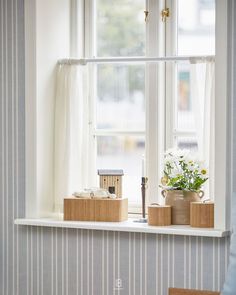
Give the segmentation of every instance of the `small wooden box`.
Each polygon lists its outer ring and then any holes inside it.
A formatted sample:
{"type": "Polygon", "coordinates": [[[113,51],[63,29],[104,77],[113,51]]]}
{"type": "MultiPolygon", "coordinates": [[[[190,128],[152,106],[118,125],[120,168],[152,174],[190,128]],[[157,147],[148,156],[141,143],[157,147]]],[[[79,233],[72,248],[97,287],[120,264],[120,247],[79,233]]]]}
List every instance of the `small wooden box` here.
{"type": "Polygon", "coordinates": [[[207,228],[213,228],[214,226],[214,203],[210,202],[202,203],[204,202],[192,202],[190,206],[190,224],[192,227],[207,228]]]}
{"type": "Polygon", "coordinates": [[[95,198],[91,199],[70,197],[64,199],[64,220],[83,221],[96,221],[113,222],[117,222],[124,221],[128,219],[128,198],[118,199],[97,199],[95,198]]]}
{"type": "Polygon", "coordinates": [[[166,205],[164,206],[155,205],[151,205],[149,206],[148,207],[148,223],[149,225],[160,226],[166,226],[171,225],[171,206],[166,205]]]}

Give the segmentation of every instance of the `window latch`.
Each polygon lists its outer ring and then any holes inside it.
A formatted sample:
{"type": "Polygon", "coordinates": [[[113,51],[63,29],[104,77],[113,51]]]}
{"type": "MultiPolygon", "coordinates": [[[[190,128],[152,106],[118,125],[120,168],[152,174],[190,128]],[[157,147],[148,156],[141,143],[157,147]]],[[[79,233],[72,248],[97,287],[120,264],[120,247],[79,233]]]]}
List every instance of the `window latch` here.
{"type": "Polygon", "coordinates": [[[149,11],[145,10],[144,13],[144,21],[147,22],[149,13],[149,11]]]}
{"type": "Polygon", "coordinates": [[[165,8],[161,11],[162,21],[162,22],[166,22],[166,18],[170,16],[170,13],[169,8],[165,8]]]}

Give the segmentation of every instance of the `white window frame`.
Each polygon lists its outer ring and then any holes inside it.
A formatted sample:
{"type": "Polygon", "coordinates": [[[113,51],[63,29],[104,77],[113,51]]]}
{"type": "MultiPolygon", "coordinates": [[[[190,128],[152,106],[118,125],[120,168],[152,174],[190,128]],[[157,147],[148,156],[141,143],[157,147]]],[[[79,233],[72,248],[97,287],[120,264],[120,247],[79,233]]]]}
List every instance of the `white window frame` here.
{"type": "Polygon", "coordinates": [[[232,170],[233,150],[232,119],[233,117],[231,107],[231,98],[228,91],[229,87],[229,78],[231,74],[228,70],[228,47],[230,43],[229,41],[228,28],[228,10],[229,4],[227,0],[216,0],[216,47],[215,70],[215,151],[215,228],[230,229],[230,214],[232,190],[232,182],[233,168],[232,170]]]}
{"type": "MultiPolygon", "coordinates": [[[[216,0],[216,82],[215,113],[216,119],[215,128],[216,128],[215,151],[215,228],[225,230],[229,229],[230,223],[230,201],[232,190],[232,121],[231,105],[228,93],[228,76],[232,73],[228,73],[228,62],[227,58],[228,46],[228,42],[227,25],[228,17],[227,13],[229,4],[227,0],[216,0]]],[[[36,16],[35,12],[36,8],[36,0],[27,0],[25,3],[25,36],[26,59],[25,70],[26,74],[25,85],[25,112],[26,116],[25,120],[26,172],[26,217],[37,217],[41,216],[38,204],[41,197],[38,190],[38,178],[37,171],[38,159],[37,157],[39,148],[37,144],[37,90],[39,77],[36,75],[38,66],[36,41],[37,35],[36,16]]],[[[155,79],[163,70],[161,66],[155,65],[149,65],[149,73],[146,77],[149,87],[147,85],[147,97],[150,97],[149,108],[146,108],[147,114],[146,130],[149,134],[146,140],[146,155],[149,159],[153,150],[158,151],[156,155],[161,155],[164,148],[163,137],[161,133],[165,129],[161,128],[157,128],[163,120],[161,119],[164,102],[160,99],[156,100],[152,95],[152,90],[150,86],[155,79]],[[158,118],[153,116],[155,111],[158,112],[158,118]],[[152,145],[149,144],[152,139],[152,145]]],[[[156,158],[148,163],[147,167],[149,179],[149,201],[152,202],[158,194],[158,190],[157,186],[160,173],[161,165],[160,159],[156,158]]],[[[159,27],[155,26],[151,21],[146,28],[150,38],[152,34],[156,39],[163,31],[162,22],[159,27]]],[[[158,14],[164,7],[164,0],[159,1],[151,0],[147,2],[147,9],[155,8],[158,14]]],[[[161,52],[161,48],[149,48],[147,51],[147,56],[157,56],[157,52],[161,52]]],[[[85,15],[85,26],[87,26],[89,18],[85,15]]],[[[158,91],[163,87],[160,83],[158,91]]],[[[91,1],[85,0],[86,3],[91,1]]]]}
{"type": "MultiPolygon", "coordinates": [[[[147,192],[148,202],[151,203],[159,201],[160,189],[158,185],[162,172],[162,167],[163,155],[165,148],[165,102],[165,83],[164,79],[165,73],[165,67],[164,63],[146,64],[146,161],[146,165],[148,180],[148,188],[147,192]]],[[[162,10],[165,6],[165,1],[163,0],[158,1],[154,0],[150,0],[146,2],[148,12],[152,14],[147,23],[147,32],[146,36],[147,40],[147,48],[146,55],[147,57],[156,56],[165,56],[165,23],[160,21],[156,22],[156,21],[160,16],[162,10]],[[155,42],[149,42],[149,40],[155,40],[155,42]]]]}
{"type": "MultiPolygon", "coordinates": [[[[177,124],[176,112],[178,107],[177,104],[177,68],[175,63],[166,63],[166,85],[165,89],[166,103],[166,134],[165,149],[169,149],[176,145],[176,140],[178,137],[195,138],[198,136],[196,130],[182,130],[178,129],[177,124]]],[[[166,22],[166,56],[178,56],[177,48],[178,36],[178,0],[173,1],[171,0],[166,0],[166,7],[168,7],[170,11],[170,16],[166,22]]]]}
{"type": "MultiPolygon", "coordinates": [[[[96,97],[96,67],[91,67],[89,73],[90,77],[90,81],[93,81],[93,83],[90,83],[89,92],[90,110],[91,118],[90,116],[91,136],[91,144],[94,148],[93,151],[93,155],[94,163],[96,162],[97,142],[96,138],[99,136],[123,136],[127,135],[134,136],[145,136],[145,130],[126,130],[118,129],[120,130],[97,129],[96,126],[95,97],[96,97]]],[[[95,51],[96,45],[95,31],[96,31],[95,27],[96,19],[96,1],[91,0],[87,0],[84,4],[85,18],[86,22],[85,23],[85,33],[84,37],[85,51],[85,58],[91,58],[97,55],[95,51]]],[[[129,206],[129,213],[135,213],[140,212],[141,208],[141,204],[131,203],[129,206]]],[[[96,174],[96,169],[94,169],[96,174]]],[[[140,184],[141,186],[141,179],[140,184]]],[[[141,201],[141,195],[140,198],[141,201]]]]}
{"type": "MultiPolygon", "coordinates": [[[[152,161],[146,161],[146,169],[148,177],[148,189],[147,193],[148,197],[148,202],[156,202],[156,196],[160,192],[157,183],[156,179],[160,178],[161,168],[159,164],[161,161],[161,156],[164,151],[163,129],[157,128],[162,123],[164,128],[164,111],[165,113],[164,99],[157,99],[157,94],[159,91],[159,94],[164,91],[164,82],[158,77],[162,77],[164,72],[164,68],[163,64],[151,64],[146,66],[146,85],[145,89],[146,103],[146,124],[146,130],[129,131],[125,130],[96,130],[94,122],[95,120],[94,104],[95,90],[96,87],[90,87],[90,101],[91,109],[90,109],[93,119],[91,117],[92,133],[92,140],[97,136],[139,135],[145,137],[146,149],[145,159],[150,158],[156,150],[160,151],[157,158],[153,158],[152,161]],[[156,115],[158,113],[158,118],[156,115]]],[[[155,12],[146,24],[146,56],[160,56],[164,54],[164,48],[165,42],[160,42],[163,38],[165,28],[165,24],[162,22],[156,22],[155,20],[164,6],[164,0],[157,1],[155,0],[148,0],[146,3],[146,9],[155,12]],[[157,40],[151,44],[150,44],[149,40],[157,40]]],[[[86,51],[85,57],[92,58],[95,54],[91,48],[94,48],[95,42],[94,34],[95,28],[95,5],[96,1],[90,0],[85,0],[85,20],[91,20],[89,21],[85,21],[85,53],[86,51]]],[[[141,204],[134,204],[129,205],[129,210],[132,212],[140,212],[141,204]]],[[[92,80],[95,74],[90,73],[90,77],[92,80]]],[[[96,147],[96,145],[93,141],[93,146],[96,147]]],[[[95,149],[93,155],[95,155],[96,151],[95,149]]],[[[159,97],[163,97],[161,94],[159,97]]]]}
{"type": "MultiPolygon", "coordinates": [[[[173,132],[174,128],[173,115],[166,111],[174,107],[173,99],[173,91],[177,88],[172,86],[175,80],[174,75],[173,64],[167,62],[165,67],[160,63],[155,64],[147,64],[146,69],[146,150],[148,185],[148,203],[159,201],[157,196],[160,196],[160,190],[157,184],[162,172],[162,156],[165,149],[173,146],[173,132]],[[166,85],[162,78],[164,73],[169,76],[170,72],[173,78],[171,83],[172,87],[166,85]],[[163,93],[165,94],[166,99],[165,101],[163,93]]],[[[221,97],[227,97],[227,60],[226,56],[227,48],[227,1],[216,0],[216,99],[216,109],[215,114],[216,118],[223,118],[225,124],[221,124],[219,120],[216,120],[216,131],[215,172],[215,224],[217,227],[227,229],[229,225],[230,191],[231,185],[226,185],[230,180],[229,170],[224,163],[231,163],[229,156],[231,154],[226,154],[227,139],[230,139],[227,118],[227,100],[222,101],[221,97]],[[228,175],[222,180],[221,170],[228,175]],[[222,143],[222,134],[226,142],[222,143]],[[222,73],[225,73],[224,78],[222,73]]],[[[177,5],[177,1],[166,0],[146,0],[146,10],[152,13],[152,18],[149,18],[146,28],[146,56],[173,56],[176,52],[167,50],[176,48],[174,43],[177,40],[170,37],[176,35],[176,14],[172,13],[170,21],[164,23],[160,21],[154,21],[160,17],[161,10],[165,7],[169,7],[171,11],[176,11],[177,5]],[[150,44],[149,40],[157,40],[150,44]],[[163,39],[164,33],[167,39],[163,39]],[[171,42],[174,46],[170,46],[171,42]]],[[[101,134],[108,135],[125,135],[122,131],[99,131],[94,133],[95,136],[101,134]]],[[[90,11],[90,17],[86,17],[87,19],[94,20],[91,13],[95,1],[87,0],[85,5],[89,5],[84,11],[90,11]]],[[[91,26],[94,30],[94,22],[85,25],[90,31],[90,43],[91,41],[91,26]]],[[[87,41],[85,44],[86,52],[89,52],[87,41]]],[[[187,134],[189,135],[195,135],[194,131],[187,134]]],[[[93,53],[89,55],[84,57],[92,57],[93,53]]],[[[135,133],[129,132],[133,135],[135,133]]]]}

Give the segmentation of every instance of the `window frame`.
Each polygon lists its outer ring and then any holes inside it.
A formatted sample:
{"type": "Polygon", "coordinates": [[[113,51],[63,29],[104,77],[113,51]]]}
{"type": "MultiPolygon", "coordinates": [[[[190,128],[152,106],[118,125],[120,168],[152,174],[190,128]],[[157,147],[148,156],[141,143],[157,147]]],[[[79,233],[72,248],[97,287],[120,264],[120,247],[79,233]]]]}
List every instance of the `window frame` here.
{"type": "MultiPolygon", "coordinates": [[[[226,230],[230,228],[230,212],[232,189],[232,155],[233,151],[232,120],[231,99],[229,86],[231,73],[228,72],[228,52],[230,44],[227,30],[228,26],[228,8],[229,4],[227,0],[216,0],[216,90],[215,88],[216,96],[216,120],[215,127],[217,131],[216,135],[215,166],[215,228],[226,230]]],[[[36,74],[39,61],[37,58],[37,33],[36,0],[25,1],[25,45],[26,53],[25,76],[25,143],[26,151],[25,155],[26,167],[25,175],[26,181],[26,199],[25,197],[26,210],[25,217],[41,217],[39,202],[41,196],[38,190],[38,180],[37,169],[38,159],[37,157],[39,148],[37,144],[37,98],[37,90],[39,78],[36,74]]],[[[147,143],[146,156],[148,157],[152,154],[152,150],[156,147],[157,155],[161,153],[164,145],[157,140],[162,135],[158,132],[156,124],[155,128],[151,128],[153,123],[158,121],[149,114],[150,109],[146,109],[149,117],[146,128],[149,128],[150,135],[147,141],[151,138],[155,138],[154,144],[152,140],[152,147],[147,143]]],[[[158,172],[161,166],[160,160],[156,159],[147,165],[148,172],[150,176],[149,181],[149,193],[151,202],[158,192],[157,186],[158,172]],[[153,196],[150,192],[154,192],[153,196]]],[[[158,14],[164,6],[164,0],[158,1],[151,0],[147,2],[147,8],[156,7],[158,14]]],[[[148,74],[146,77],[150,85],[153,79],[152,73],[156,76],[163,72],[162,67],[155,66],[150,68],[150,78],[148,74]]],[[[163,31],[163,28],[156,27],[150,22],[147,28],[155,34],[155,32],[163,31]]],[[[153,48],[147,51],[147,56],[155,56],[153,48]]],[[[88,25],[88,16],[84,14],[84,27],[88,25]]],[[[152,104],[149,102],[150,108],[153,106],[157,111],[157,105],[153,98],[152,104]]],[[[47,208],[47,214],[53,211],[49,208],[47,208]]],[[[163,108],[163,101],[159,101],[160,106],[163,108]]],[[[151,89],[146,88],[149,95],[151,93],[151,89]]],[[[84,4],[83,0],[78,1],[84,4]]]]}
{"type": "MultiPolygon", "coordinates": [[[[182,130],[177,128],[177,123],[176,112],[178,108],[177,103],[177,95],[178,90],[177,81],[177,67],[175,63],[167,63],[166,66],[166,128],[166,150],[176,145],[176,138],[181,137],[192,138],[197,136],[196,130],[182,130]]],[[[178,4],[179,0],[171,1],[173,0],[166,0],[166,6],[170,9],[171,13],[171,17],[167,19],[166,24],[166,56],[179,56],[177,52],[178,32],[178,4]]]]}
{"type": "MultiPolygon", "coordinates": [[[[145,136],[146,133],[145,130],[126,130],[118,129],[120,130],[98,129],[96,127],[96,114],[95,109],[96,87],[96,67],[92,66],[89,70],[89,78],[91,82],[92,87],[90,87],[89,95],[90,111],[91,116],[90,119],[91,132],[90,136],[91,140],[91,146],[93,146],[93,150],[92,152],[93,156],[94,168],[94,174],[96,173],[96,169],[95,165],[96,161],[97,143],[96,137],[101,136],[123,136],[127,135],[134,136],[145,136]]],[[[84,39],[85,49],[85,53],[86,51],[85,57],[90,58],[96,56],[95,47],[96,49],[96,41],[95,34],[96,30],[95,26],[96,20],[96,1],[88,0],[84,2],[85,19],[92,20],[85,23],[84,39]]],[[[141,202],[139,203],[129,203],[129,213],[133,214],[141,213],[141,202]]],[[[92,176],[95,177],[95,175],[92,176]]],[[[141,180],[140,183],[141,186],[141,180]]]]}
{"type": "MultiPolygon", "coordinates": [[[[113,136],[129,134],[130,135],[146,135],[146,158],[152,155],[153,164],[149,165],[150,161],[147,160],[147,168],[149,179],[149,183],[148,196],[149,202],[161,202],[157,198],[152,196],[160,195],[160,190],[156,183],[156,179],[160,179],[162,168],[162,159],[160,155],[167,149],[175,145],[175,139],[179,136],[185,136],[189,138],[197,136],[195,131],[175,130],[175,117],[177,89],[176,73],[177,69],[175,63],[161,63],[153,65],[146,65],[146,91],[145,95],[146,101],[146,132],[138,131],[136,132],[120,130],[96,130],[94,125],[93,137],[100,135],[105,136],[113,136]],[[160,132],[160,124],[165,132],[160,132]],[[165,74],[165,81],[160,79],[165,74]],[[158,88],[155,87],[156,81],[158,81],[158,88]],[[154,81],[150,83],[150,76],[154,81]],[[159,144],[152,143],[156,140],[159,144]],[[157,154],[157,150],[162,151],[157,154]]],[[[146,2],[146,10],[150,11],[146,27],[146,56],[176,56],[177,30],[177,15],[178,1],[154,1],[150,0],[146,2]],[[167,18],[166,22],[161,22],[160,11],[166,6],[171,10],[171,17],[167,18]],[[149,40],[155,40],[155,42],[150,42],[149,40]]],[[[95,33],[96,11],[96,1],[87,1],[85,5],[85,11],[92,21],[85,32],[85,41],[87,35],[89,40],[93,39],[93,43],[85,42],[88,46],[94,46],[96,43],[95,33]]],[[[86,52],[90,52],[90,58],[97,55],[91,48],[86,48],[86,52]]],[[[142,205],[140,204],[133,204],[129,207],[139,207],[142,205]]],[[[94,92],[90,97],[91,101],[95,101],[94,92]]],[[[92,84],[96,84],[95,80],[92,84]]]]}
{"type": "MultiPolygon", "coordinates": [[[[148,159],[155,154],[157,156],[151,160],[153,161],[146,161],[146,173],[148,177],[147,199],[149,203],[156,202],[157,200],[155,196],[160,195],[160,189],[157,184],[156,180],[160,178],[162,171],[160,163],[162,163],[162,158],[165,148],[164,135],[165,121],[164,123],[165,111],[165,100],[162,94],[164,91],[164,81],[162,78],[165,71],[165,66],[162,63],[158,64],[150,64],[145,66],[146,76],[145,74],[146,120],[146,130],[132,131],[128,132],[123,130],[113,131],[96,130],[94,123],[95,119],[94,100],[96,87],[91,87],[91,92],[89,96],[91,107],[91,113],[94,119],[91,119],[92,133],[90,135],[94,137],[101,134],[114,136],[118,135],[137,135],[137,134],[145,136],[145,158],[148,159]],[[164,128],[158,128],[161,124],[164,128]],[[161,99],[157,99],[158,96],[163,98],[161,99]]],[[[159,18],[159,13],[163,8],[165,4],[165,0],[149,0],[145,2],[147,11],[152,11],[152,15],[146,24],[146,57],[159,56],[163,56],[165,52],[165,39],[163,38],[165,30],[165,23],[155,20],[159,18]],[[150,40],[156,40],[156,42],[150,42],[150,40]]],[[[91,20],[91,22],[85,22],[85,33],[84,38],[86,57],[93,57],[96,53],[91,49],[95,47],[95,37],[94,33],[95,29],[95,5],[96,1],[88,0],[85,3],[85,20],[91,20]]],[[[129,210],[133,213],[140,212],[141,207],[141,203],[137,204],[133,203],[129,206],[129,210]]],[[[90,77],[94,82],[95,73],[90,71],[90,77]]],[[[93,154],[95,157],[96,149],[96,144],[93,140],[94,149],[93,154]]]]}
{"type": "MultiPolygon", "coordinates": [[[[149,203],[160,201],[160,191],[156,180],[160,178],[161,174],[162,160],[161,156],[165,150],[173,145],[173,133],[180,135],[182,131],[176,132],[174,129],[173,115],[175,106],[173,101],[175,85],[174,77],[175,72],[173,63],[166,63],[164,67],[160,64],[147,64],[146,67],[146,131],[146,150],[148,186],[147,194],[149,203]],[[172,75],[172,80],[168,79],[162,81],[163,72],[166,77],[172,75]],[[158,81],[158,91],[155,87],[153,81],[158,81]],[[164,92],[166,100],[162,99],[164,92]],[[172,112],[166,111],[172,108],[172,112]],[[168,84],[164,81],[170,81],[168,84]],[[165,134],[162,133],[165,129],[165,134]],[[152,162],[150,160],[152,155],[152,162]]],[[[215,187],[216,191],[214,200],[215,200],[217,216],[215,216],[215,223],[222,227],[227,228],[229,222],[227,216],[229,199],[226,195],[227,187],[226,188],[227,178],[223,183],[221,175],[219,177],[219,172],[223,169],[226,174],[228,173],[223,161],[218,161],[218,156],[224,154],[224,161],[229,157],[225,153],[225,148],[220,139],[223,133],[223,129],[227,130],[226,126],[229,122],[222,127],[217,119],[221,113],[220,106],[222,106],[224,111],[223,117],[226,113],[226,105],[219,101],[219,93],[227,97],[226,87],[221,88],[220,92],[217,91],[220,85],[217,81],[222,80],[222,75],[217,69],[223,66],[222,59],[224,59],[227,48],[227,41],[224,46],[221,43],[222,37],[226,42],[227,34],[224,32],[227,31],[227,2],[216,0],[216,96],[216,111],[215,115],[216,119],[216,128],[221,127],[222,132],[217,132],[215,141],[219,143],[219,147],[216,143],[215,162],[215,187]],[[222,215],[220,208],[223,205],[224,211],[222,215]],[[222,183],[225,190],[222,189],[222,183]]],[[[165,23],[153,20],[160,18],[160,12],[165,7],[169,7],[171,11],[176,11],[178,5],[177,1],[163,0],[156,1],[152,0],[146,0],[146,10],[152,11],[152,18],[149,17],[146,27],[146,57],[153,56],[171,56],[175,55],[174,48],[176,47],[175,40],[172,36],[177,34],[176,21],[176,13],[171,13],[171,19],[166,21],[165,23]],[[149,40],[156,40],[156,42],[149,42],[149,40]],[[163,38],[164,34],[166,38],[163,38]]],[[[90,0],[86,4],[91,10],[94,1],[90,0]]],[[[195,132],[183,132],[189,136],[195,135],[195,132]]],[[[225,123],[228,117],[224,116],[225,123]]],[[[227,61],[224,65],[225,70],[227,61]]],[[[114,131],[113,135],[116,135],[114,131]]]]}

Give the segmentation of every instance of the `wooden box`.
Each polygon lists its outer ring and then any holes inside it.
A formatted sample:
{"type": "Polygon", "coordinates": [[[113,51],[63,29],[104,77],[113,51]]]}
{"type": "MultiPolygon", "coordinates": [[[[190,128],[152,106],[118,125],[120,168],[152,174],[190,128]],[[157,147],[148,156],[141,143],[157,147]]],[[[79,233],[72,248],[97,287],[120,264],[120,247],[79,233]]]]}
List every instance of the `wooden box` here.
{"type": "Polygon", "coordinates": [[[92,198],[94,199],[80,198],[70,197],[64,199],[64,220],[79,221],[98,221],[113,222],[117,222],[124,221],[128,219],[128,198],[118,199],[100,199],[92,198]]]}
{"type": "Polygon", "coordinates": [[[189,289],[170,288],[169,289],[169,295],[220,295],[220,292],[206,291],[195,290],[189,289]]]}
{"type": "Polygon", "coordinates": [[[190,206],[190,224],[192,227],[207,228],[213,228],[214,226],[214,203],[210,202],[202,203],[204,202],[192,202],[190,206]]]}
{"type": "Polygon", "coordinates": [[[152,204],[148,206],[148,223],[149,225],[160,226],[166,226],[171,225],[171,206],[165,205],[166,206],[161,206],[152,204]]]}

